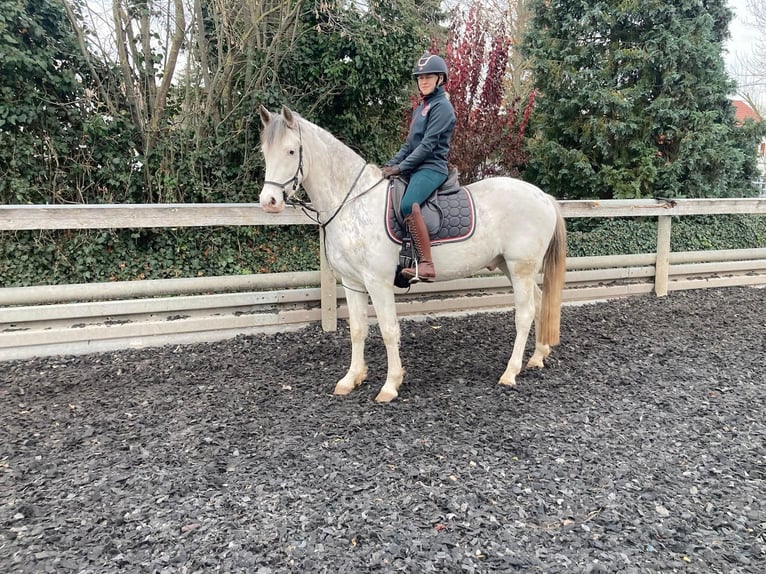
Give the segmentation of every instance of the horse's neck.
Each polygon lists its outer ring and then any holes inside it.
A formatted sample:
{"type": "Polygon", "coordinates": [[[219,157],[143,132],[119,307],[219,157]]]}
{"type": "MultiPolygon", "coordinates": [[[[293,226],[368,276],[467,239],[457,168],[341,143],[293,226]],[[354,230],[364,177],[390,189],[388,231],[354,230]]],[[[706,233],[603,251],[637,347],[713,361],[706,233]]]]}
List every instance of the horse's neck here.
{"type": "Polygon", "coordinates": [[[355,192],[361,192],[372,184],[367,175],[362,172],[367,162],[351,149],[329,133],[312,124],[312,129],[308,130],[304,142],[304,149],[310,159],[310,168],[303,185],[315,208],[322,212],[332,211],[339,207],[349,191],[354,186],[353,196],[355,192]]]}

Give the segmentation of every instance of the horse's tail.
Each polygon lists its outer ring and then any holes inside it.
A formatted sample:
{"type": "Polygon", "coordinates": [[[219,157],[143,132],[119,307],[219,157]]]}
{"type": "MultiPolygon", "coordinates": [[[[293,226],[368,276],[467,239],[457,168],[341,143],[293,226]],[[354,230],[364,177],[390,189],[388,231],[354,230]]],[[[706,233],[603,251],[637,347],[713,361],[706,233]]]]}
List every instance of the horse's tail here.
{"type": "Polygon", "coordinates": [[[566,226],[558,204],[555,199],[552,199],[556,212],[557,219],[554,233],[544,256],[542,268],[543,276],[542,297],[540,313],[540,327],[539,342],[543,344],[554,345],[559,344],[562,294],[565,281],[566,263],[566,226]]]}

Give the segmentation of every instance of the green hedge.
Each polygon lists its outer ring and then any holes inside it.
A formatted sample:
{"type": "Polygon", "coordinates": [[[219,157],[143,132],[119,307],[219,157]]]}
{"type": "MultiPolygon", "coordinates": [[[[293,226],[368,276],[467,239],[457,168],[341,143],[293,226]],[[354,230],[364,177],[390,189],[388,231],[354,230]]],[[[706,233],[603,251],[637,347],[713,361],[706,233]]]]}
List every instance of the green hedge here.
{"type": "MultiPolygon", "coordinates": [[[[287,226],[283,227],[251,227],[37,232],[0,232],[0,279],[3,287],[47,284],[66,284],[151,279],[317,270],[319,257],[318,230],[311,226],[287,226]]],[[[586,256],[655,252],[657,218],[626,218],[607,220],[586,219],[568,220],[568,256],[586,256]]],[[[690,251],[716,249],[766,248],[766,216],[698,216],[673,219],[671,245],[672,251],[690,251]]]]}
{"type": "Polygon", "coordinates": [[[314,270],[318,269],[319,252],[318,229],[306,226],[253,227],[70,231],[54,232],[0,232],[0,275],[3,287],[48,284],[64,284],[155,279],[314,270]]]}
{"type": "MultiPolygon", "coordinates": [[[[766,216],[738,215],[720,215],[718,216],[698,216],[672,217],[671,250],[675,252],[729,249],[766,248],[766,216]]],[[[590,220],[586,219],[568,220],[568,256],[588,256],[611,255],[654,252],[656,248],[657,226],[657,218],[625,218],[590,220]]]]}

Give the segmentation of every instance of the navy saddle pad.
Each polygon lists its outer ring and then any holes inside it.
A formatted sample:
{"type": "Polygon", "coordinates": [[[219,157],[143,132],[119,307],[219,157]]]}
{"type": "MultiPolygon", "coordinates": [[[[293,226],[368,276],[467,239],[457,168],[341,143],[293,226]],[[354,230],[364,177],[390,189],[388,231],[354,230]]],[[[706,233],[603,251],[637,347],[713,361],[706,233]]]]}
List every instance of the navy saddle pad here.
{"type": "MultiPolygon", "coordinates": [[[[440,188],[435,191],[421,207],[421,212],[428,228],[431,240],[433,245],[465,240],[473,236],[475,225],[475,209],[471,192],[466,188],[458,185],[456,171],[440,188]]],[[[397,178],[392,178],[387,189],[386,214],[386,229],[391,240],[401,244],[405,226],[400,211],[400,205],[407,183],[397,178]]]]}

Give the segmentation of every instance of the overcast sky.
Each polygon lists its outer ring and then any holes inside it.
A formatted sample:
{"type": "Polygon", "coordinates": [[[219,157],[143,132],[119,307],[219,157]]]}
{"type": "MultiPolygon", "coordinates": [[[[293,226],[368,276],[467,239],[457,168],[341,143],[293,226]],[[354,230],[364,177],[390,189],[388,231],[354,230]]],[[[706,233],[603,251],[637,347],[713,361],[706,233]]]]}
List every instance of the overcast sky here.
{"type": "Polygon", "coordinates": [[[750,54],[752,45],[759,33],[752,26],[748,26],[747,22],[751,19],[747,6],[747,0],[728,0],[729,5],[734,12],[734,17],[730,25],[731,38],[727,46],[729,53],[725,55],[726,62],[730,65],[734,64],[738,56],[742,57],[750,54]]]}

